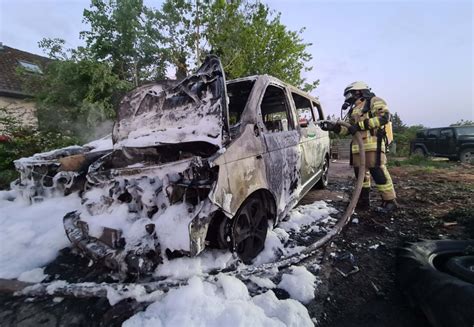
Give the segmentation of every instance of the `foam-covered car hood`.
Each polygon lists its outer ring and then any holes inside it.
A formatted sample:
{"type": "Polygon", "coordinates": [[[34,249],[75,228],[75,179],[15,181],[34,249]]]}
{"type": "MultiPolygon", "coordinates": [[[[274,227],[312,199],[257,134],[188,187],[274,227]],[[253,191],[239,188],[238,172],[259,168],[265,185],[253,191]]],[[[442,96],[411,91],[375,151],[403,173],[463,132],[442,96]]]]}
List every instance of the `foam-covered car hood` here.
{"type": "Polygon", "coordinates": [[[164,144],[171,144],[201,141],[209,143],[221,148],[228,138],[228,125],[227,98],[224,73],[219,58],[212,55],[207,57],[197,72],[174,86],[167,88],[160,84],[153,84],[140,87],[127,94],[122,101],[118,113],[118,119],[113,131],[114,148],[131,147],[146,147],[164,144]]]}

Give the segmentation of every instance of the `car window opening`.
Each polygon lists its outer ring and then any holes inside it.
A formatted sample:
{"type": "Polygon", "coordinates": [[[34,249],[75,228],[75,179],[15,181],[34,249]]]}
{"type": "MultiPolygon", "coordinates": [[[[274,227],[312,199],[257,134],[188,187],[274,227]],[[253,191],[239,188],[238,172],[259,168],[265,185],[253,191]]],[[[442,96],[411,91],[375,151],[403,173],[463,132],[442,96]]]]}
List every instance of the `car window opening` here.
{"type": "Polygon", "coordinates": [[[310,124],[314,124],[315,119],[314,114],[311,107],[311,101],[308,99],[296,93],[292,93],[292,97],[294,101],[298,117],[298,119],[300,127],[305,128],[309,126],[310,124]]]}
{"type": "Polygon", "coordinates": [[[261,105],[261,111],[263,119],[264,124],[268,132],[279,132],[286,131],[294,129],[288,114],[288,105],[285,94],[284,90],[278,87],[270,85],[266,89],[261,105]]]}
{"type": "Polygon", "coordinates": [[[457,127],[456,129],[457,135],[473,135],[474,133],[474,126],[467,126],[465,127],[457,127]]]}
{"type": "Polygon", "coordinates": [[[249,80],[245,81],[238,82],[234,83],[227,84],[227,91],[229,99],[229,125],[233,126],[237,125],[240,121],[251,91],[255,82],[254,80],[249,80]]]}

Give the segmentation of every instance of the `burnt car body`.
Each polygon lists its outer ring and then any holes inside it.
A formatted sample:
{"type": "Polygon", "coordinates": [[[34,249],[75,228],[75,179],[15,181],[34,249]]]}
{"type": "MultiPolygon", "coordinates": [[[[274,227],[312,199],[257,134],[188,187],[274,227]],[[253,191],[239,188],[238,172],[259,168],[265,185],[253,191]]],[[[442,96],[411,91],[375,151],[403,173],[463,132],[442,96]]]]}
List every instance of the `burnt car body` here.
{"type": "Polygon", "coordinates": [[[11,188],[15,190],[25,199],[32,202],[39,202],[48,197],[67,195],[72,192],[80,190],[83,188],[85,181],[85,176],[88,170],[89,165],[102,156],[112,151],[112,145],[111,136],[109,135],[100,139],[93,141],[82,146],[71,146],[47,152],[36,154],[30,157],[18,159],[14,161],[16,170],[20,173],[20,177],[11,184],[11,188]]]}
{"type": "Polygon", "coordinates": [[[209,55],[197,72],[173,87],[156,92],[151,85],[138,88],[126,95],[121,103],[113,133],[114,150],[90,165],[82,198],[84,208],[83,212],[71,212],[64,217],[65,230],[71,242],[95,260],[105,262],[108,266],[125,274],[135,276],[152,271],[166,254],[168,258],[181,255],[195,256],[208,246],[229,249],[237,253],[244,262],[249,263],[263,248],[269,224],[277,225],[305,194],[316,185],[326,187],[329,162],[329,135],[315,123],[324,116],[318,100],[295,88],[267,75],[247,77],[226,82],[221,63],[217,57],[209,55]]]}
{"type": "Polygon", "coordinates": [[[461,162],[474,164],[474,126],[453,126],[451,127],[435,128],[425,129],[417,132],[416,137],[411,143],[411,154],[415,154],[429,156],[445,157],[454,160],[460,160],[461,162]]]}

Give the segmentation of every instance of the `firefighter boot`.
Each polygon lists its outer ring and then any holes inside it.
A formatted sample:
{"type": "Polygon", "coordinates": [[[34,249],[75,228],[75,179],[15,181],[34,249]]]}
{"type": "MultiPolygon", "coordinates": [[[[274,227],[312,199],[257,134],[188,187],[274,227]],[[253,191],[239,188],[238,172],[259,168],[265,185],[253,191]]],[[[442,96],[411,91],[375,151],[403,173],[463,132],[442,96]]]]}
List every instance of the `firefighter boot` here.
{"type": "Polygon", "coordinates": [[[370,188],[363,187],[361,191],[356,207],[356,209],[361,210],[366,210],[370,209],[370,188]]]}
{"type": "Polygon", "coordinates": [[[398,204],[395,199],[391,200],[383,200],[382,203],[381,207],[378,207],[376,211],[381,213],[384,214],[388,214],[393,212],[398,209],[398,204]]]}

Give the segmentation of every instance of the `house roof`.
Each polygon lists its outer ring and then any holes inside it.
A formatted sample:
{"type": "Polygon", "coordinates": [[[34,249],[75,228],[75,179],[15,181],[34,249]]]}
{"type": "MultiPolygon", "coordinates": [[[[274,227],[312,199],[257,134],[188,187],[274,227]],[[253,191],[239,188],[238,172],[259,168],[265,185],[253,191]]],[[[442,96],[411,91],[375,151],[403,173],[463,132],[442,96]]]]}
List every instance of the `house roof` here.
{"type": "Polygon", "coordinates": [[[22,81],[17,72],[18,67],[22,67],[20,63],[22,63],[33,68],[35,67],[28,64],[37,65],[42,71],[51,59],[41,56],[6,46],[0,43],[0,95],[15,96],[21,97],[28,96],[28,93],[24,90],[22,81]]]}

